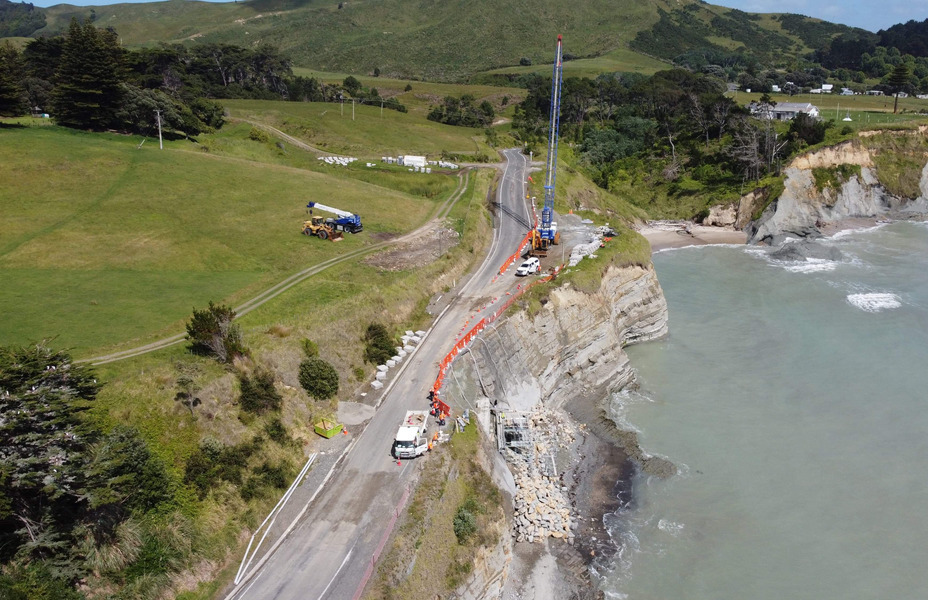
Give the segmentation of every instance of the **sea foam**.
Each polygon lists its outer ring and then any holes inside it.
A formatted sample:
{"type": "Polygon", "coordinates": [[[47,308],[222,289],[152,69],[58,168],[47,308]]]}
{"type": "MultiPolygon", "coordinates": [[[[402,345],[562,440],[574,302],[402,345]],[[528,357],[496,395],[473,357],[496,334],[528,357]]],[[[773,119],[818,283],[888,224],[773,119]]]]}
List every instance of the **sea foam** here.
{"type": "Polygon", "coordinates": [[[862,294],[851,294],[847,296],[847,301],[854,306],[867,312],[879,312],[883,310],[899,308],[901,305],[901,301],[897,295],[890,293],[864,293],[862,294]]]}

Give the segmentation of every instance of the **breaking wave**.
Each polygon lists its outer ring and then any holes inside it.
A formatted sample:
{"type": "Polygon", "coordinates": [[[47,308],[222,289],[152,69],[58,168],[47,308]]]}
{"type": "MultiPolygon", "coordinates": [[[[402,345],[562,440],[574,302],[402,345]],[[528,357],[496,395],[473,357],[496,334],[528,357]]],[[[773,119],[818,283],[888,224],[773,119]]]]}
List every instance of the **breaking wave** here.
{"type": "Polygon", "coordinates": [[[896,294],[888,293],[864,293],[862,294],[849,294],[846,299],[850,304],[864,311],[874,313],[898,308],[902,305],[900,299],[896,294]]]}

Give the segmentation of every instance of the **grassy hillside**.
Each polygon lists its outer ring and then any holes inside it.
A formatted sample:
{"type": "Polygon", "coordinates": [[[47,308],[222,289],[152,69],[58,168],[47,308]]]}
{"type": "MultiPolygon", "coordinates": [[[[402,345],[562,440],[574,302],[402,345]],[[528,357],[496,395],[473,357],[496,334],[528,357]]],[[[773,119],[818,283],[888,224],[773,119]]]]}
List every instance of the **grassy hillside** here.
{"type": "MultiPolygon", "coordinates": [[[[0,339],[4,343],[20,343],[57,336],[57,343],[82,353],[177,331],[193,306],[203,306],[209,299],[238,303],[300,268],[421,225],[437,202],[457,186],[457,178],[444,175],[416,175],[401,169],[375,173],[361,165],[347,169],[325,165],[303,150],[250,140],[250,124],[226,127],[220,135],[202,138],[199,146],[183,141],[167,142],[163,152],[151,141],[138,148],[139,138],[88,134],[52,127],[4,129],[0,160],[15,175],[0,190],[0,273],[5,284],[0,291],[0,339]],[[361,213],[366,232],[334,244],[299,235],[307,201],[316,198],[361,213]]],[[[471,130],[458,130],[386,110],[398,123],[368,115],[348,124],[345,141],[336,142],[338,128],[322,129],[310,118],[292,117],[296,134],[312,128],[322,138],[306,137],[341,150],[361,149],[362,138],[375,140],[362,155],[400,149],[436,152],[445,147],[459,150],[490,149],[471,139],[471,130]],[[417,146],[414,135],[430,140],[417,146]]],[[[289,105],[316,115],[320,105],[289,105]]]]}
{"type": "Polygon", "coordinates": [[[568,4],[547,0],[515,0],[505,3],[482,1],[387,0],[360,2],[266,0],[226,3],[173,1],[88,7],[60,5],[47,9],[47,25],[37,33],[43,35],[62,31],[72,17],[93,18],[98,26],[114,27],[125,45],[136,46],[167,42],[218,42],[248,45],[266,42],[280,47],[298,66],[331,72],[372,73],[376,67],[384,76],[457,81],[478,72],[518,66],[523,58],[538,66],[550,61],[557,34],[564,34],[565,51],[578,60],[566,62],[570,73],[583,76],[619,70],[650,72],[661,68],[661,62],[687,52],[708,50],[746,52],[767,60],[781,61],[809,51],[848,28],[796,15],[754,15],[693,0],[615,0],[585,0],[568,4]]]}

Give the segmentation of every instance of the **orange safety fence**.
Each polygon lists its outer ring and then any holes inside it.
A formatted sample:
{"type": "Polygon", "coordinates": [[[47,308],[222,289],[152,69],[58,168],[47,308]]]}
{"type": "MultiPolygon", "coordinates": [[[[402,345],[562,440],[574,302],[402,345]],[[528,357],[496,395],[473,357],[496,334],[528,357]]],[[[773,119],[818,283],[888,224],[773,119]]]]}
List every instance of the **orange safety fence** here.
{"type": "MultiPolygon", "coordinates": [[[[539,279],[524,287],[520,287],[518,292],[509,299],[490,317],[481,319],[474,327],[458,340],[452,349],[439,363],[439,373],[431,389],[437,397],[442,386],[447,369],[459,353],[484,329],[498,318],[523,294],[529,289],[538,284],[551,281],[559,272],[564,265],[560,265],[555,269],[554,273],[539,279]]],[[[450,407],[445,410],[450,416],[450,407]]],[[[448,406],[439,400],[444,407],[448,406]]]]}
{"type": "Polygon", "coordinates": [[[523,251],[531,239],[533,231],[530,230],[522,240],[519,245],[517,251],[506,259],[497,274],[501,275],[517,260],[521,257],[523,251]]]}

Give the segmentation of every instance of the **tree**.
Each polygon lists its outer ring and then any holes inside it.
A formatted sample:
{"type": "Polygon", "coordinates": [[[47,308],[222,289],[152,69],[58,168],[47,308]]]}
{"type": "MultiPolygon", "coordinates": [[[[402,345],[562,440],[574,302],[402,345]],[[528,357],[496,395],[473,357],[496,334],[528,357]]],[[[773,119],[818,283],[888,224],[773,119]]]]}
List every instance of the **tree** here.
{"type": "Polygon", "coordinates": [[[365,345],[364,357],[366,361],[376,365],[383,364],[395,355],[396,340],[390,335],[385,326],[379,323],[371,323],[368,327],[363,338],[365,345]]]}
{"type": "Polygon", "coordinates": [[[331,364],[319,358],[308,358],[301,362],[299,369],[299,380],[301,385],[311,397],[317,400],[325,400],[331,398],[337,394],[339,387],[339,377],[337,372],[331,364]]]}
{"type": "Polygon", "coordinates": [[[828,124],[821,120],[813,117],[804,112],[800,112],[794,117],[790,123],[789,132],[790,137],[795,141],[800,141],[807,145],[814,145],[824,141],[828,124]]]}
{"type": "Polygon", "coordinates": [[[67,127],[82,129],[102,130],[112,126],[116,121],[116,114],[122,98],[120,86],[122,54],[115,32],[111,30],[99,30],[88,21],[81,27],[76,18],[72,18],[56,77],[57,83],[53,97],[53,108],[56,122],[67,127]]]}
{"type": "Polygon", "coordinates": [[[38,345],[29,347],[0,347],[0,487],[0,495],[8,500],[0,516],[0,547],[16,538],[15,546],[26,539],[36,545],[50,524],[48,520],[53,505],[75,505],[84,482],[83,457],[90,443],[91,431],[81,418],[82,413],[89,409],[97,394],[99,386],[88,368],[73,363],[70,355],[38,345]]]}
{"type": "Polygon", "coordinates": [[[350,95],[355,96],[360,90],[362,86],[359,80],[354,77],[350,75],[343,80],[343,86],[347,92],[348,91],[350,95]]]}
{"type": "Polygon", "coordinates": [[[897,111],[898,107],[898,96],[905,86],[909,84],[911,77],[911,71],[906,63],[901,62],[893,68],[887,79],[887,84],[892,88],[894,95],[894,115],[897,111]]]}
{"type": "Polygon", "coordinates": [[[22,75],[22,63],[19,51],[7,40],[0,45],[0,115],[7,116],[16,116],[25,112],[24,91],[21,85],[22,75]]]}
{"type": "Polygon", "coordinates": [[[188,339],[192,341],[191,348],[193,352],[211,355],[223,362],[230,362],[237,356],[245,355],[246,351],[241,336],[240,329],[232,322],[235,317],[235,311],[224,305],[215,305],[211,300],[206,310],[194,309],[192,318],[186,325],[188,339]]]}
{"type": "Polygon", "coordinates": [[[247,412],[259,414],[269,411],[279,410],[282,403],[282,397],[275,387],[273,373],[265,369],[256,369],[253,375],[242,374],[239,378],[240,386],[240,407],[247,412]]]}

